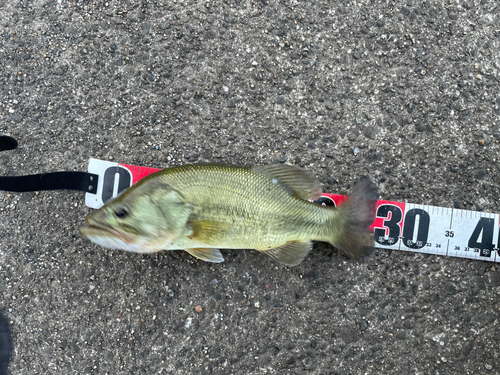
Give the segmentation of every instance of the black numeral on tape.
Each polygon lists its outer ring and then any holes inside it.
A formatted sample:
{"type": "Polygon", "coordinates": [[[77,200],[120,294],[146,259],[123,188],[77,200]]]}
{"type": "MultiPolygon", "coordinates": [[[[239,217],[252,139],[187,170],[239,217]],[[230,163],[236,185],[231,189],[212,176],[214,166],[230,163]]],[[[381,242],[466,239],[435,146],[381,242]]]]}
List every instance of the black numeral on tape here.
{"type": "Polygon", "coordinates": [[[494,225],[494,218],[481,218],[480,219],[473,232],[468,242],[468,247],[476,249],[478,250],[475,252],[479,252],[480,256],[486,257],[490,257],[492,252],[494,249],[493,239],[494,225]],[[480,235],[481,237],[480,243],[479,240],[480,235]]]}
{"type": "Polygon", "coordinates": [[[336,205],[334,201],[329,197],[325,196],[321,196],[320,198],[313,202],[314,203],[319,205],[326,206],[336,207],[336,205]]]}
{"type": "Polygon", "coordinates": [[[118,194],[124,190],[131,186],[131,177],[129,172],[125,169],[121,167],[110,167],[105,170],[103,181],[102,201],[106,202],[113,197],[116,176],[118,176],[118,188],[117,190],[118,194]]]}
{"type": "Polygon", "coordinates": [[[421,209],[416,208],[410,210],[406,213],[404,222],[403,231],[403,244],[409,248],[415,249],[419,249],[425,246],[427,242],[429,230],[430,218],[429,214],[425,211],[421,209]],[[412,239],[414,238],[415,226],[418,217],[418,226],[416,236],[416,240],[412,239]]]}
{"type": "MultiPolygon", "coordinates": [[[[403,244],[409,248],[416,249],[420,249],[427,245],[427,241],[429,232],[430,218],[429,214],[424,210],[416,208],[408,211],[406,214],[403,225],[403,244]],[[418,225],[416,233],[416,238],[414,241],[415,228],[418,218],[418,225]]],[[[377,213],[377,217],[384,218],[383,228],[374,228],[374,237],[376,242],[382,245],[390,246],[395,244],[399,239],[401,229],[400,224],[403,214],[401,208],[394,205],[385,204],[379,206],[377,213]],[[389,232],[386,239],[386,227],[389,232]]]]}
{"type": "Polygon", "coordinates": [[[395,244],[399,240],[400,232],[400,223],[402,219],[402,211],[398,206],[383,204],[378,207],[376,216],[384,219],[383,226],[389,230],[387,238],[385,238],[386,232],[385,228],[374,228],[374,237],[377,243],[390,246],[395,244]]]}

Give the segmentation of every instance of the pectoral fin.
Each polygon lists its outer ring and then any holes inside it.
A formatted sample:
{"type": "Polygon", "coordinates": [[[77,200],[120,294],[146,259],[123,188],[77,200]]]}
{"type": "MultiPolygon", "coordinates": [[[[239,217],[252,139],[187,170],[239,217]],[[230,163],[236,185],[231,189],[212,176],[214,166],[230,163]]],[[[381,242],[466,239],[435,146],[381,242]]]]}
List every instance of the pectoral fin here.
{"type": "Polygon", "coordinates": [[[204,243],[211,246],[219,246],[220,242],[224,239],[231,226],[229,223],[220,222],[216,221],[204,220],[195,220],[188,223],[192,230],[191,238],[204,243]]]}
{"type": "Polygon", "coordinates": [[[265,251],[262,252],[269,256],[277,261],[282,264],[290,266],[294,266],[300,264],[308,254],[312,248],[312,244],[311,240],[306,242],[290,242],[280,247],[265,251]]]}
{"type": "Polygon", "coordinates": [[[219,263],[223,262],[225,260],[224,259],[222,255],[218,249],[210,248],[195,248],[191,249],[186,249],[185,251],[189,253],[191,255],[197,258],[208,262],[219,263]]]}

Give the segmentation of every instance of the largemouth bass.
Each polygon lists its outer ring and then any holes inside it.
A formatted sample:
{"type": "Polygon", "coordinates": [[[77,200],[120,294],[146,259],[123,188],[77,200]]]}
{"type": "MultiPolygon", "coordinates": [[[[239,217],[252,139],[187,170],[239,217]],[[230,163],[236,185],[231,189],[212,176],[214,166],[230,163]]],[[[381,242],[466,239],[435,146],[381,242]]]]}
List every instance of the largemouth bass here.
{"type": "Polygon", "coordinates": [[[352,258],[361,258],[373,244],[367,229],[374,221],[378,190],[372,179],[366,178],[356,184],[348,201],[337,208],[319,206],[310,202],[321,195],[320,183],[310,172],[283,164],[251,167],[246,167],[212,164],[180,166],[162,170],[148,176],[86,218],[87,226],[80,227],[80,232],[95,243],[105,247],[141,253],[148,253],[163,250],[183,250],[195,257],[210,262],[223,262],[219,249],[255,249],[286,265],[292,266],[300,263],[312,248],[312,241],[327,241],[352,258]]]}

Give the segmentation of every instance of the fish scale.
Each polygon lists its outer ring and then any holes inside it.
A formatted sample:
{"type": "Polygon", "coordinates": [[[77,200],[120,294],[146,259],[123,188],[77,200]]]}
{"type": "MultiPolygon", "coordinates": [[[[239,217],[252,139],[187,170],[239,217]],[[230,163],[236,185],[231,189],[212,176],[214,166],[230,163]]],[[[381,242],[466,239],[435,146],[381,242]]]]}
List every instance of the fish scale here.
{"type": "MultiPolygon", "coordinates": [[[[334,210],[316,205],[291,195],[284,186],[275,179],[258,173],[249,168],[218,165],[187,165],[158,172],[159,178],[176,190],[181,191],[186,201],[193,202],[193,216],[199,220],[209,220],[232,225],[223,241],[214,246],[219,248],[248,249],[248,248],[265,250],[282,245],[290,241],[309,240],[326,241],[332,236],[326,236],[322,227],[338,213],[334,210]]],[[[201,244],[195,242],[191,245],[187,239],[175,244],[182,248],[201,244]]]]}

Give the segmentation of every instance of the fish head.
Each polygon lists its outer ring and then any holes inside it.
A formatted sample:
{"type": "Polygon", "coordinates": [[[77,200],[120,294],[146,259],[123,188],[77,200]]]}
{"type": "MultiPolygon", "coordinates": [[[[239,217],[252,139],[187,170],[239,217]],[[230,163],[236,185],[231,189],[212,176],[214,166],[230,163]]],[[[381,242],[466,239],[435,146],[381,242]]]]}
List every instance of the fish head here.
{"type": "Polygon", "coordinates": [[[98,245],[109,248],[141,253],[148,253],[167,249],[172,242],[184,234],[188,228],[187,222],[192,206],[183,202],[181,194],[165,185],[158,189],[142,185],[135,189],[131,188],[90,215],[85,220],[88,225],[80,227],[80,233],[98,245]]]}

